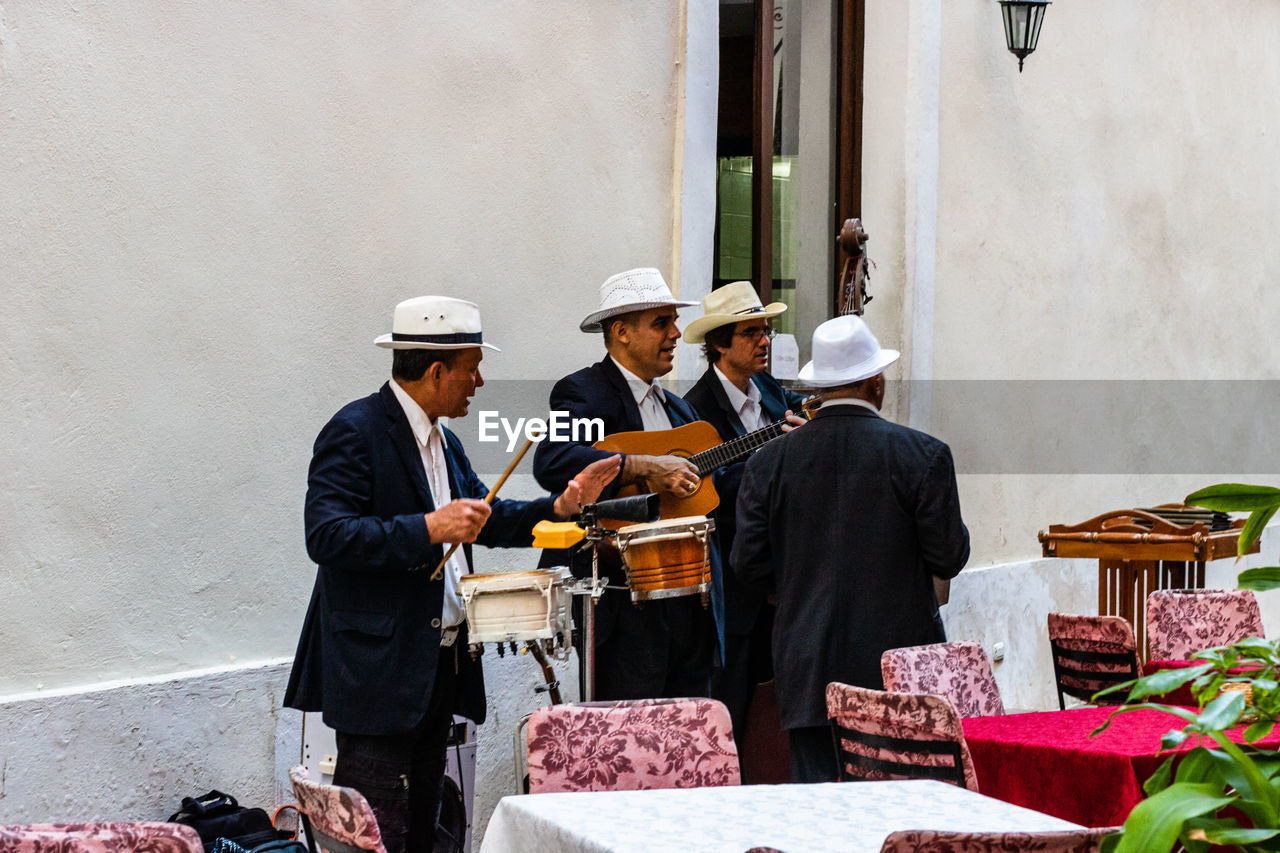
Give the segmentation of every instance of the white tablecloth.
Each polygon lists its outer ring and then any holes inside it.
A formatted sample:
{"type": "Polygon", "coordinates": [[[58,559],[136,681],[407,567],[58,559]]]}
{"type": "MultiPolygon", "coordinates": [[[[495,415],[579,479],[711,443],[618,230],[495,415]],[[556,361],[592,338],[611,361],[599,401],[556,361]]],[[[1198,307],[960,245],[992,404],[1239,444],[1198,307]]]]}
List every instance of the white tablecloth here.
{"type": "Polygon", "coordinates": [[[978,831],[1043,831],[1079,828],[1074,824],[937,781],[831,783],[810,785],[769,785],[611,792],[557,793],[506,797],[500,801],[488,824],[481,853],[677,853],[741,853],[755,846],[772,846],[788,853],[877,852],[890,831],[905,829],[948,829],[978,831]]]}

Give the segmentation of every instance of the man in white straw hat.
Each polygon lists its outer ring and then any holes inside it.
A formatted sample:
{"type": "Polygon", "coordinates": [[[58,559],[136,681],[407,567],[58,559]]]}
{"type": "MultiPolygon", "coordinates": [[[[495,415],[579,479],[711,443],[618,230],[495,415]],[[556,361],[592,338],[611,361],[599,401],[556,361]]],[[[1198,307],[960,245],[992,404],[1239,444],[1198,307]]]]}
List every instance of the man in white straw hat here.
{"type": "Polygon", "coordinates": [[[397,305],[391,331],[374,342],[392,350],[392,378],[376,393],[346,405],[322,429],[314,445],[305,506],[306,549],[319,568],[284,700],[286,707],[323,713],[324,722],[337,731],[338,756],[333,783],[358,789],[372,805],[388,852],[432,850],[447,736],[455,713],[483,723],[486,706],[482,669],[468,654],[463,610],[455,589],[462,572],[471,570],[471,543],[508,547],[532,545],[532,526],[542,519],[568,519],[582,501],[592,501],[620,469],[620,458],[603,459],[575,472],[557,496],[530,501],[483,500],[488,491],[473,470],[457,437],[440,420],[465,416],[473,392],[484,384],[479,367],[484,349],[498,349],[483,341],[479,310],[472,302],[440,296],[423,296],[397,305]],[[437,580],[432,577],[451,543],[462,543],[437,580]]]}
{"type": "Polygon", "coordinates": [[[932,579],[955,577],[969,558],[969,535],[962,519],[950,448],[938,439],[880,418],[878,411],[886,392],[883,371],[899,358],[899,352],[883,349],[861,318],[849,314],[824,322],[813,332],[812,360],[800,370],[800,381],[823,390],[823,404],[808,425],[764,446],[748,461],[738,501],[738,528],[731,565],[743,579],[777,592],[777,614],[774,631],[775,682],[782,727],[789,731],[792,781],[834,781],[838,769],[824,699],[825,686],[834,681],[883,690],[879,657],[887,649],[944,641],[932,579]]]}
{"type": "MultiPolygon", "coordinates": [[[[767,371],[773,331],[769,320],[787,311],[786,303],[774,302],[764,306],[750,281],[740,281],[724,285],[703,298],[704,315],[687,325],[684,334],[685,343],[702,343],[709,368],[684,397],[702,418],[714,426],[724,442],[790,417],[792,427],[804,422],[797,416],[804,397],[786,389],[767,371]]],[[[713,696],[724,702],[729,709],[740,752],[753,685],[772,679],[771,635],[774,609],[761,589],[738,581],[730,565],[723,573],[724,595],[724,661],[713,682],[713,696]]],[[[715,515],[722,560],[730,555],[736,528],[736,499],[745,463],[738,462],[715,473],[715,483],[721,501],[715,515]]]]}
{"type": "MultiPolygon", "coordinates": [[[[567,411],[572,418],[602,419],[606,435],[627,431],[671,429],[698,420],[693,408],[655,383],[672,369],[676,344],[681,335],[677,322],[677,308],[696,304],[675,299],[658,269],[641,268],[611,276],[600,288],[600,306],[579,324],[584,332],[602,332],[607,355],[599,362],[569,375],[557,382],[550,395],[550,410],[567,411]]],[[[595,606],[595,698],[601,700],[706,695],[716,637],[715,622],[696,596],[646,601],[642,608],[633,605],[625,589],[609,589],[595,606]]],[[[602,492],[601,498],[612,498],[622,484],[645,483],[648,490],[684,495],[695,492],[699,478],[695,465],[680,457],[625,454],[621,477],[602,492]]],[[[586,464],[609,455],[585,443],[543,442],[536,451],[534,471],[540,485],[554,492],[586,464]]],[[[613,583],[625,584],[620,563],[604,567],[613,583]]],[[[712,575],[719,572],[718,547],[712,555],[712,575]]],[[[713,612],[721,603],[713,597],[713,612]]]]}

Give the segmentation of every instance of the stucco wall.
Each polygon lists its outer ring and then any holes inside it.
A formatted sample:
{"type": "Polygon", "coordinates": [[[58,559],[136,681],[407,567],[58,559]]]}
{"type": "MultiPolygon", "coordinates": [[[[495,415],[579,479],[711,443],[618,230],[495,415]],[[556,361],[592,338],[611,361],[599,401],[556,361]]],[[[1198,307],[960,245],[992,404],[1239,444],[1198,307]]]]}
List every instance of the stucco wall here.
{"type": "MultiPolygon", "coordinates": [[[[716,4],[174,3],[163,6],[9,1],[0,6],[0,263],[8,302],[0,319],[0,564],[8,580],[0,603],[0,698],[53,706],[95,693],[95,686],[167,677],[190,669],[255,669],[255,663],[291,657],[315,570],[302,548],[301,509],[311,442],[324,421],[347,400],[372,392],[389,375],[390,356],[372,345],[398,300],[430,291],[480,302],[487,334],[505,350],[485,360],[489,380],[554,378],[599,357],[600,339],[576,331],[596,299],[599,282],[628,266],[657,265],[678,286],[679,235],[686,233],[698,260],[683,269],[685,277],[709,277],[710,249],[699,245],[710,219],[676,220],[674,199],[712,191],[716,4]],[[690,120],[679,111],[686,82],[680,71],[691,42],[711,78],[702,72],[690,120]]],[[[78,794],[144,784],[112,751],[81,753],[78,794]]],[[[202,786],[204,776],[177,772],[124,801],[149,818],[202,786]]],[[[23,819],[70,819],[125,811],[90,806],[85,796],[26,799],[23,819]]],[[[52,741],[84,739],[99,725],[91,711],[45,714],[50,726],[32,734],[52,741]]],[[[490,688],[507,700],[537,701],[528,689],[527,659],[495,666],[490,688]]],[[[255,796],[275,759],[256,748],[237,751],[226,786],[251,777],[255,796]]],[[[26,763],[25,780],[11,767],[7,785],[63,785],[65,767],[26,763]]],[[[480,760],[497,769],[508,759],[512,705],[498,708],[495,735],[508,752],[480,760]]],[[[278,693],[256,702],[250,715],[272,733],[278,693]]],[[[531,558],[481,556],[483,569],[529,568],[531,558]]],[[[120,717],[149,688],[127,688],[120,717]]],[[[531,479],[509,483],[508,495],[533,492],[531,479]]],[[[216,675],[201,679],[197,695],[218,692],[216,675]]],[[[5,736],[4,754],[27,748],[5,736]]],[[[470,444],[475,425],[458,426],[470,444]]]]}
{"type": "Polygon", "coordinates": [[[878,266],[877,297],[865,316],[887,345],[905,349],[892,404],[896,416],[944,437],[956,451],[964,509],[973,537],[973,566],[1020,563],[1039,554],[1036,532],[1054,522],[1079,522],[1110,509],[1175,501],[1203,485],[1228,479],[1280,483],[1272,381],[1225,385],[1220,380],[1275,380],[1280,362],[1280,303],[1268,293],[1280,270],[1280,251],[1269,233],[1280,212],[1280,115],[1257,106],[1280,98],[1280,72],[1273,61],[1280,7],[1260,0],[1219,8],[1184,0],[1117,4],[1091,0],[1049,6],[1038,48],[1021,72],[1004,45],[998,5],[984,0],[876,0],[867,4],[862,211],[878,266]],[[937,124],[937,144],[931,156],[929,130],[937,124]]]}

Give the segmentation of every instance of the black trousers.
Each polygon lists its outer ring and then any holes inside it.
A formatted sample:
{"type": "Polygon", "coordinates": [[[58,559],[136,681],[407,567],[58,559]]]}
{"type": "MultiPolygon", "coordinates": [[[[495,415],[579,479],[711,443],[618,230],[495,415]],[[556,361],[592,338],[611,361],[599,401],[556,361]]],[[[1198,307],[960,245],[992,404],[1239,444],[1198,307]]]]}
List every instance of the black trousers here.
{"type": "Polygon", "coordinates": [[[456,704],[458,677],[458,655],[466,652],[465,633],[461,642],[440,650],[436,676],[426,714],[412,730],[399,734],[374,736],[336,732],[338,753],[333,782],[337,785],[354,788],[368,800],[378,821],[383,843],[389,853],[432,853],[441,786],[446,763],[446,746],[456,704]]]}
{"type": "Polygon", "coordinates": [[[789,739],[791,779],[792,783],[813,783],[838,781],[838,763],[831,726],[793,728],[788,731],[789,739]]]}
{"type": "Polygon", "coordinates": [[[751,632],[746,634],[726,634],[724,662],[713,676],[711,696],[723,702],[729,710],[735,739],[741,757],[750,702],[757,684],[771,680],[773,676],[773,667],[771,643],[774,607],[767,604],[762,607],[751,632]]]}

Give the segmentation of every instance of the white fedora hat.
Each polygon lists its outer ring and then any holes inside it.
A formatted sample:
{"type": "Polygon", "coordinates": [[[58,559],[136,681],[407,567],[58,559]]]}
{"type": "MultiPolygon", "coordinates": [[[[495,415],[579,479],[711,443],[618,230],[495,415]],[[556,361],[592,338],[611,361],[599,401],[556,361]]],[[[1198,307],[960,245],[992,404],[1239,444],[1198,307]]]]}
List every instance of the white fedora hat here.
{"type": "Polygon", "coordinates": [[[799,381],[813,387],[831,387],[853,383],[880,374],[900,357],[899,351],[881,348],[877,339],[861,318],[855,315],[844,315],[825,321],[816,328],[812,337],[812,359],[801,368],[798,374],[799,381]]]}
{"type": "Polygon", "coordinates": [[[392,332],[375,338],[375,344],[380,347],[395,349],[425,349],[446,350],[479,347],[500,351],[496,346],[483,342],[480,314],[477,305],[469,301],[443,296],[423,296],[401,302],[395,307],[392,332]]]}
{"type": "Polygon", "coordinates": [[[751,282],[739,281],[722,286],[703,298],[704,316],[692,321],[684,331],[683,338],[688,343],[702,343],[706,333],[718,327],[744,321],[774,317],[786,311],[788,306],[780,301],[763,306],[751,282]]]}
{"type": "Polygon", "coordinates": [[[620,314],[666,306],[689,307],[699,303],[676,300],[659,271],[653,268],[638,268],[619,273],[606,280],[600,287],[600,308],[589,315],[579,324],[582,332],[602,332],[601,321],[620,314]]]}

